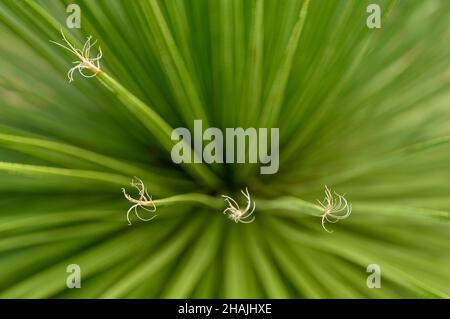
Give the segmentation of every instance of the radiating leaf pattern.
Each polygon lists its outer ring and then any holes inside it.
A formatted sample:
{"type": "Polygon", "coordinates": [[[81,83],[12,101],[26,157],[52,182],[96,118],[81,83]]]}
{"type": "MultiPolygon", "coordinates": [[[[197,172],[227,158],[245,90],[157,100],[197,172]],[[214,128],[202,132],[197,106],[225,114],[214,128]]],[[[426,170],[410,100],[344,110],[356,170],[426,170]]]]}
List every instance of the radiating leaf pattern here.
{"type": "Polygon", "coordinates": [[[67,0],[4,0],[0,1],[0,233],[0,298],[260,298],[449,298],[450,294],[450,38],[450,2],[445,0],[414,1],[266,0],[76,0],[81,9],[81,30],[65,28],[67,0]],[[191,129],[196,118],[211,127],[280,127],[280,171],[274,175],[260,175],[255,164],[208,165],[204,164],[175,165],[170,158],[170,131],[178,126],[191,129]],[[66,74],[72,65],[70,53],[49,42],[61,39],[60,28],[78,48],[91,36],[102,47],[101,72],[89,80],[76,74],[69,85],[66,74]],[[127,203],[120,189],[128,186],[134,175],[142,179],[156,202],[158,217],[147,223],[135,219],[131,227],[126,224],[127,203]],[[329,226],[334,232],[326,233],[319,222],[322,208],[315,203],[324,196],[325,184],[340,194],[344,193],[353,206],[351,217],[329,226]],[[256,202],[255,221],[249,224],[234,223],[221,212],[227,207],[220,194],[239,197],[239,191],[247,186],[256,202]],[[382,10],[382,29],[366,28],[367,5],[377,2],[382,10]],[[82,270],[82,289],[66,288],[67,264],[79,264],[82,270]],[[382,288],[370,290],[366,284],[368,264],[379,264],[382,270],[382,288]]]}

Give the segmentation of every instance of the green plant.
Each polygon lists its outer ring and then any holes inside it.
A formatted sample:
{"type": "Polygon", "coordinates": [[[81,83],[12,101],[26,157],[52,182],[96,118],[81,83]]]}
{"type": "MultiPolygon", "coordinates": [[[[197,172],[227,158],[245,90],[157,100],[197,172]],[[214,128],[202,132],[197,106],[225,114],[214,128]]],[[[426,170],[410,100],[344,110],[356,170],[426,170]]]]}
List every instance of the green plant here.
{"type": "Polygon", "coordinates": [[[240,0],[138,0],[78,0],[82,13],[81,30],[65,29],[66,7],[71,1],[0,1],[0,191],[0,297],[56,298],[180,297],[359,298],[450,297],[450,229],[449,225],[450,197],[450,51],[449,36],[450,2],[443,0],[418,1],[240,0]],[[175,165],[170,158],[172,128],[183,127],[192,128],[195,118],[215,127],[280,127],[280,171],[274,175],[260,175],[254,164],[195,164],[175,165]],[[100,67],[89,80],[72,73],[74,80],[71,84],[66,77],[74,55],[48,42],[61,39],[60,27],[74,47],[82,48],[87,36],[97,39],[103,54],[100,67]],[[121,192],[135,175],[143,180],[159,215],[149,223],[136,219],[129,227],[125,217],[130,203],[121,192]],[[354,208],[350,217],[329,226],[333,233],[326,232],[321,224],[324,208],[316,204],[323,196],[325,185],[345,195],[354,208]],[[236,195],[247,186],[256,204],[255,221],[249,224],[233,223],[221,212],[227,207],[220,194],[236,195]],[[68,289],[65,284],[67,264],[79,264],[82,270],[82,289],[68,289]],[[366,28],[367,5],[373,2],[382,6],[382,29],[366,28]],[[382,268],[382,288],[370,290],[366,285],[366,266],[377,263],[382,268]]]}

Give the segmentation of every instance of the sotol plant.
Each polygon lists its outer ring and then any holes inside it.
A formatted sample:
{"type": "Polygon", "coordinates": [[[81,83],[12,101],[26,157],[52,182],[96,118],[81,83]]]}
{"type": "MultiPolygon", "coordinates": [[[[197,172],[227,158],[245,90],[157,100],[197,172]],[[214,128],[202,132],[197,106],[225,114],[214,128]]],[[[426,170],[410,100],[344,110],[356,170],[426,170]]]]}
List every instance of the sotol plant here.
{"type": "MultiPolygon", "coordinates": [[[[0,252],[0,297],[268,297],[272,298],[443,297],[450,296],[450,103],[450,2],[445,0],[416,1],[242,0],[139,0],[77,1],[81,8],[81,29],[65,29],[67,1],[4,0],[0,2],[0,252]],[[211,127],[280,127],[280,171],[274,175],[260,175],[256,165],[175,164],[170,160],[171,130],[177,127],[191,128],[196,118],[211,127]],[[247,188],[256,204],[253,223],[235,223],[222,213],[228,206],[220,195],[230,196],[246,207],[239,190],[247,188]],[[335,224],[340,197],[329,191],[320,207],[326,184],[353,205],[351,216],[335,224]],[[378,3],[382,10],[382,29],[366,28],[367,8],[369,3],[378,3]],[[68,289],[65,284],[68,264],[79,264],[82,272],[81,289],[68,289]],[[382,287],[369,290],[366,284],[368,264],[378,264],[382,271],[382,287]],[[61,42],[61,28],[73,47],[82,50],[88,36],[99,41],[87,43],[74,65],[72,53],[48,41],[61,42]],[[134,176],[143,179],[134,195],[129,184],[134,176]],[[157,212],[131,211],[129,227],[126,212],[135,205],[157,212]],[[65,75],[73,67],[73,83],[65,75]],[[87,79],[74,71],[96,76],[87,79]],[[130,198],[123,197],[122,187],[130,198]]],[[[242,211],[225,211],[239,217],[242,211]]]]}

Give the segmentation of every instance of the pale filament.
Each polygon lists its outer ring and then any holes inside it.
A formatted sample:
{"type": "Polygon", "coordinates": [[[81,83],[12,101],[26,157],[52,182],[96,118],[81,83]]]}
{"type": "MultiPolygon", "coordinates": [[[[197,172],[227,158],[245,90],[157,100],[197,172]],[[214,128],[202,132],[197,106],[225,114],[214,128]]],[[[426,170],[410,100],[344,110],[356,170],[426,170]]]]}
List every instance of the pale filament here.
{"type": "Polygon", "coordinates": [[[149,218],[144,218],[140,216],[138,212],[138,207],[148,212],[152,212],[152,213],[156,211],[156,207],[152,199],[151,195],[149,195],[142,180],[136,177],[135,176],[130,185],[137,189],[140,197],[136,199],[127,194],[124,188],[122,188],[123,193],[125,197],[129,202],[133,204],[129,209],[126,216],[129,225],[132,225],[129,215],[134,209],[135,215],[136,213],[137,218],[143,221],[150,221],[158,215],[155,215],[149,218]],[[151,207],[150,209],[146,207],[151,207]]]}
{"type": "Polygon", "coordinates": [[[317,200],[318,202],[324,210],[321,216],[322,222],[322,226],[326,232],[332,233],[334,231],[329,231],[325,226],[326,222],[332,223],[336,223],[340,220],[344,219],[350,216],[352,209],[352,205],[348,203],[345,197],[344,198],[345,194],[341,195],[334,192],[337,197],[337,199],[334,197],[329,188],[325,185],[325,197],[323,202],[317,200]]]}
{"type": "Polygon", "coordinates": [[[92,37],[90,35],[87,39],[82,49],[83,50],[76,49],[67,39],[64,34],[62,30],[61,31],[63,40],[66,45],[64,45],[54,41],[49,41],[67,50],[76,56],[78,60],[71,63],[76,64],[76,65],[70,69],[67,74],[69,79],[69,83],[75,80],[73,78],[73,73],[77,70],[83,77],[88,78],[94,77],[101,72],[100,67],[100,60],[102,57],[102,52],[99,46],[97,57],[91,57],[91,48],[95,45],[97,41],[91,42],[92,37]],[[87,69],[93,73],[91,74],[85,74],[83,70],[87,69]]]}
{"type": "Polygon", "coordinates": [[[223,194],[222,196],[229,206],[222,212],[228,215],[231,219],[237,223],[241,222],[242,223],[250,223],[255,220],[255,216],[252,216],[255,210],[256,206],[255,202],[252,203],[250,195],[246,187],[245,192],[241,190],[241,192],[246,199],[247,203],[245,208],[241,209],[238,203],[232,198],[223,194]]]}

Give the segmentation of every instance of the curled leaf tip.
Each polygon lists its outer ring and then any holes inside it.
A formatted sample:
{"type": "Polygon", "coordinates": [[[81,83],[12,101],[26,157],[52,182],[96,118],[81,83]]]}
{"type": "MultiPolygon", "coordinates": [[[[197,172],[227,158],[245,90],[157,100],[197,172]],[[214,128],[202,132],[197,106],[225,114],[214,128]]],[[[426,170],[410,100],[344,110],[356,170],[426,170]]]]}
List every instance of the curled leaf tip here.
{"type": "Polygon", "coordinates": [[[91,42],[92,38],[91,36],[88,37],[81,50],[74,47],[66,37],[64,33],[61,28],[61,33],[64,44],[59,43],[51,40],[49,41],[65,49],[70,52],[76,56],[78,60],[71,63],[76,64],[74,67],[70,68],[67,74],[70,83],[74,81],[73,74],[77,69],[80,75],[86,78],[90,78],[94,77],[101,72],[100,67],[100,60],[102,57],[102,51],[100,47],[98,47],[98,53],[95,57],[91,57],[91,48],[95,45],[97,41],[91,42]],[[90,70],[91,74],[84,73],[85,69],[90,70]]]}
{"type": "Polygon", "coordinates": [[[336,223],[340,220],[348,218],[350,216],[352,209],[352,205],[348,203],[347,199],[345,198],[345,194],[341,195],[335,192],[334,191],[334,196],[329,188],[325,185],[325,197],[322,202],[317,200],[320,205],[323,209],[323,212],[321,216],[322,222],[321,220],[322,228],[329,233],[334,232],[329,230],[325,226],[326,222],[332,223],[336,223]]]}
{"type": "Polygon", "coordinates": [[[242,189],[241,192],[246,199],[247,203],[245,208],[241,209],[238,203],[232,198],[226,195],[222,195],[222,196],[229,206],[222,212],[228,215],[231,219],[237,223],[241,222],[242,223],[250,223],[255,220],[255,216],[251,216],[255,212],[256,205],[255,201],[252,202],[248,189],[246,187],[245,192],[242,189]]]}
{"type": "Polygon", "coordinates": [[[135,215],[136,213],[137,218],[143,221],[150,221],[158,215],[155,215],[149,218],[144,218],[139,215],[138,208],[145,210],[145,211],[154,213],[156,211],[156,207],[151,195],[149,195],[145,186],[142,180],[134,176],[130,185],[138,190],[139,197],[140,198],[136,199],[127,194],[125,189],[122,187],[122,191],[125,197],[129,202],[133,204],[129,209],[126,214],[128,225],[132,225],[129,215],[134,209],[135,215]],[[151,207],[150,209],[146,207],[151,207]]]}

